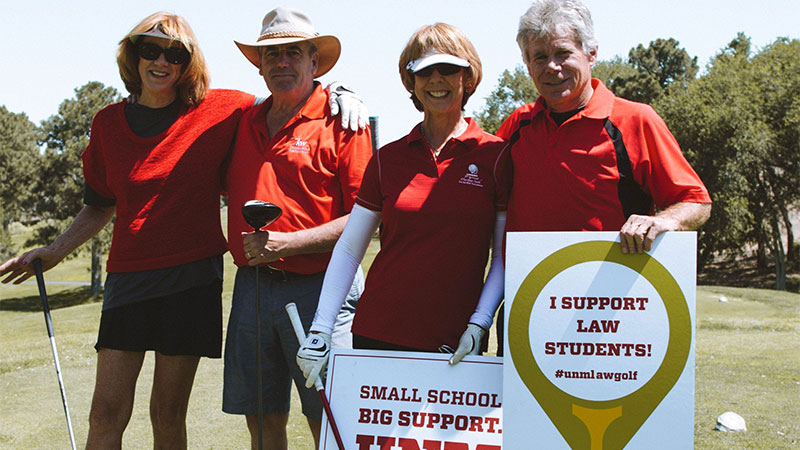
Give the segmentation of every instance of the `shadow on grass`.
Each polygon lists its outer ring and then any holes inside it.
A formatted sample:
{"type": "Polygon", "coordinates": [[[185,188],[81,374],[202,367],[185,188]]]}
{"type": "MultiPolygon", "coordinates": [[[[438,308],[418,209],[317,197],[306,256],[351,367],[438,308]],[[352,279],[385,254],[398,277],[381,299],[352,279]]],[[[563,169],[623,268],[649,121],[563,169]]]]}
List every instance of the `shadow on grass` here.
{"type": "MultiPolygon", "coordinates": [[[[736,258],[723,258],[710,262],[698,273],[697,279],[698,285],[708,285],[751,288],[768,289],[775,289],[776,284],[775,277],[774,264],[770,264],[763,270],[758,270],[755,256],[736,258]]],[[[800,270],[796,268],[787,268],[786,291],[800,293],[800,270]]]]}
{"type": "MultiPolygon", "coordinates": [[[[57,293],[47,295],[49,305],[51,310],[69,307],[78,305],[94,303],[102,301],[102,293],[96,296],[92,296],[90,286],[83,286],[71,289],[63,290],[57,293]]],[[[30,312],[42,310],[41,298],[38,295],[0,300],[0,311],[30,312]]]]}

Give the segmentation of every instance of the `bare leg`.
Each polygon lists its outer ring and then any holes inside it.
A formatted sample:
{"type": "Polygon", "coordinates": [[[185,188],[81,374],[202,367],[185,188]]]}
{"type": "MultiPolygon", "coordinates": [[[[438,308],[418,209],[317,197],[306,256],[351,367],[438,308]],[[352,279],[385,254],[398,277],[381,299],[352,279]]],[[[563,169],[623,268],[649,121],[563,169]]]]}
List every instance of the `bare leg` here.
{"type": "Polygon", "coordinates": [[[144,358],[144,352],[132,352],[102,348],[98,351],[97,360],[96,383],[89,418],[89,431],[87,440],[86,449],[120,449],[123,433],[130,419],[133,407],[136,383],[144,358]]]}
{"type": "Polygon", "coordinates": [[[168,356],[156,352],[155,370],[150,402],[150,416],[153,429],[154,443],[154,450],[185,450],[187,446],[186,417],[189,399],[196,371],[200,358],[195,356],[168,356]]]}
{"type": "Polygon", "coordinates": [[[309,425],[312,434],[315,441],[315,448],[319,448],[320,437],[321,423],[311,419],[307,417],[307,421],[309,425]]]}
{"type": "MultiPolygon", "coordinates": [[[[289,413],[272,413],[263,415],[263,438],[264,448],[260,450],[288,450],[288,441],[286,431],[289,413]]],[[[258,444],[258,432],[257,428],[258,420],[258,415],[246,415],[246,419],[251,438],[251,449],[257,450],[258,444]]]]}
{"type": "MultiPolygon", "coordinates": [[[[288,441],[286,431],[289,413],[279,413],[277,414],[264,414],[263,421],[263,431],[264,447],[262,450],[288,450],[288,441]]],[[[246,418],[251,437],[251,450],[257,450],[258,445],[257,430],[257,415],[247,415],[246,418]]],[[[320,434],[321,423],[308,419],[307,420],[315,442],[314,448],[319,448],[320,434]]]]}

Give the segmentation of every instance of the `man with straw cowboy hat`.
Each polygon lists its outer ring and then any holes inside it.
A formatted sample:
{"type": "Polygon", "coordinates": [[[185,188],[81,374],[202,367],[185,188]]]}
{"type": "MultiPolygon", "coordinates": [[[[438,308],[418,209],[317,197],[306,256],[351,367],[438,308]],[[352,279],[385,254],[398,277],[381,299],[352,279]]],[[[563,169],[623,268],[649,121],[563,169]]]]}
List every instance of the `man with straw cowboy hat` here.
{"type": "MultiPolygon", "coordinates": [[[[252,446],[256,448],[259,425],[263,426],[264,448],[287,449],[286,427],[292,378],[299,392],[303,409],[318,447],[322,406],[314,390],[306,388],[303,375],[294,361],[299,345],[284,309],[285,303],[296,302],[306,333],[315,313],[324,274],[332,249],[343,229],[361,183],[361,177],[371,154],[370,130],[351,131],[332,118],[327,94],[315,79],[327,73],[337,62],[341,49],[339,40],[335,36],[317,34],[307,14],[291,8],[279,7],[265,15],[259,39],[253,44],[235,42],[245,57],[257,67],[272,95],[265,102],[246,111],[240,121],[227,172],[229,248],[238,267],[226,340],[223,412],[246,415],[252,446]],[[240,213],[243,203],[254,199],[275,203],[283,209],[283,215],[264,231],[252,232],[240,213]],[[258,269],[261,296],[262,359],[263,391],[263,420],[258,424],[256,373],[255,310],[255,278],[258,269]]],[[[332,346],[351,347],[349,328],[355,303],[363,287],[362,273],[354,282],[332,337],[332,346]]]]}

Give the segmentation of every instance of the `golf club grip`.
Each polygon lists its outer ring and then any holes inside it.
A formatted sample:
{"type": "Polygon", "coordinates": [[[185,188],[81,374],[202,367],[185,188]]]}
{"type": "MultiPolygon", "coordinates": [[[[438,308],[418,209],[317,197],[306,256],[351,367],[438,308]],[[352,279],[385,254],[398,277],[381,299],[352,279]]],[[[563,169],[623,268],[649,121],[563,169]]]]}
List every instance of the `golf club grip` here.
{"type": "MultiPolygon", "coordinates": [[[[306,337],[302,323],[295,303],[289,302],[285,307],[298,340],[298,343],[302,346],[305,341],[306,337]]],[[[322,380],[318,376],[315,382],[315,388],[318,392],[323,389],[322,380]]]]}
{"type": "Polygon", "coordinates": [[[295,303],[291,302],[284,307],[290,319],[293,328],[299,343],[302,345],[306,338],[302,323],[298,312],[295,303]]]}
{"type": "Polygon", "coordinates": [[[32,261],[38,289],[42,303],[43,310],[45,317],[46,324],[48,335],[51,339],[54,335],[54,332],[50,315],[50,310],[43,275],[41,259],[37,258],[32,261]]]}

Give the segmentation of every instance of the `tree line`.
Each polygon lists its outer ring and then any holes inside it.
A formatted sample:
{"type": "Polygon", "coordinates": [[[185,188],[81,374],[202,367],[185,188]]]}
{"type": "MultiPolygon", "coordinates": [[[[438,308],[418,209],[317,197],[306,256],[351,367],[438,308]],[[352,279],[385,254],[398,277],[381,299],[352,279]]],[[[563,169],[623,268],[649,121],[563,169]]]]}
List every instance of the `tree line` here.
{"type": "MultiPolygon", "coordinates": [[[[24,243],[25,247],[48,244],[65,230],[82,207],[84,186],[80,156],[88,143],[92,119],[99,109],[122,99],[114,87],[107,87],[99,82],[90,82],[75,89],[75,97],[64,100],[59,106],[58,113],[41,122],[39,126],[30,121],[26,114],[9,112],[5,106],[0,106],[0,197],[0,219],[3,225],[0,231],[0,261],[19,253],[19,249],[12,247],[8,231],[10,222],[38,223],[32,236],[24,243]]],[[[91,262],[91,290],[94,295],[101,291],[102,257],[110,242],[111,233],[109,224],[105,229],[75,252],[90,251],[92,255],[91,262]]]]}
{"type": "MultiPolygon", "coordinates": [[[[761,271],[774,261],[778,289],[784,289],[787,269],[800,267],[790,216],[800,205],[800,69],[800,41],[781,38],[754,52],[749,38],[740,33],[714,56],[701,74],[697,62],[673,39],[659,39],[631,49],[627,58],[618,57],[596,63],[591,74],[603,81],[615,95],[652,105],[664,119],[689,160],[710,191],[714,202],[711,218],[699,232],[698,262],[701,267],[717,255],[736,257],[754,250],[761,271]]],[[[57,113],[36,126],[24,113],[13,113],[0,105],[0,221],[0,258],[5,259],[19,251],[11,247],[7,228],[12,221],[39,223],[26,246],[46,244],[63,231],[82,206],[83,183],[80,156],[88,141],[92,117],[100,108],[120,100],[119,92],[96,81],[75,89],[75,96],[62,102],[57,113]]],[[[522,65],[501,74],[497,85],[475,117],[484,130],[493,133],[515,108],[535,100],[539,94],[522,65]]],[[[101,257],[111,239],[108,227],[87,245],[92,254],[92,292],[100,292],[101,257]]]]}

